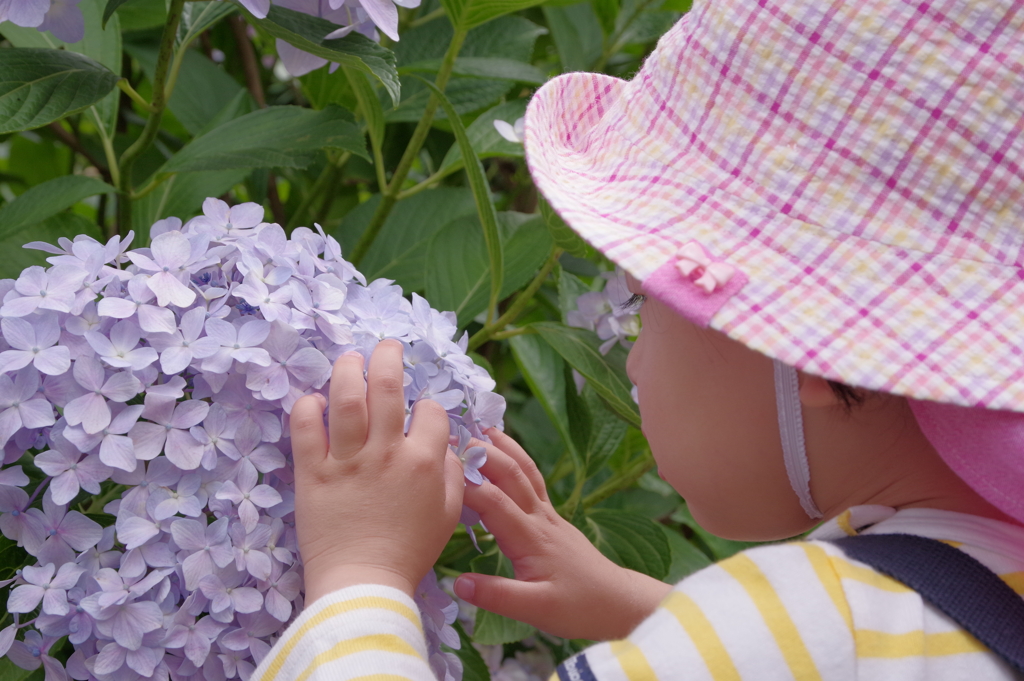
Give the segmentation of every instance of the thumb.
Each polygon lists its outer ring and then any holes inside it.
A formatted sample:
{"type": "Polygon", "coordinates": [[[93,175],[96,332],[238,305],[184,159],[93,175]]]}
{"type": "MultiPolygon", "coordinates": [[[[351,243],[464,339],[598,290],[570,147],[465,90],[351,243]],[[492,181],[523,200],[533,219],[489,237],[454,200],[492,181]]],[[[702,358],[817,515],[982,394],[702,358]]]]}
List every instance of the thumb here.
{"type": "Polygon", "coordinates": [[[534,622],[538,614],[550,609],[549,587],[546,583],[528,582],[496,576],[471,573],[464,573],[455,581],[454,590],[459,598],[491,612],[545,628],[541,624],[534,622]]]}

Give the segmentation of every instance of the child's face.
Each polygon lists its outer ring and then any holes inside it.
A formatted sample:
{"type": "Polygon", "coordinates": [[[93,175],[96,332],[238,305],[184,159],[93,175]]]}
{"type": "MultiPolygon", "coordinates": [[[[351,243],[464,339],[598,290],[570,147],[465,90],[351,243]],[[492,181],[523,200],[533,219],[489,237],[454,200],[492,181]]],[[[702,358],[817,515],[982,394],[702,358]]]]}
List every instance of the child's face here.
{"type": "MultiPolygon", "coordinates": [[[[815,523],[802,511],[786,475],[778,428],[772,360],[719,333],[692,324],[655,299],[648,297],[641,310],[642,332],[631,351],[627,367],[631,380],[637,385],[644,432],[650,444],[661,475],[686,499],[692,514],[704,528],[720,536],[737,539],[765,540],[789,537],[809,529],[815,523]]],[[[629,276],[630,291],[642,294],[639,283],[629,276]]]]}

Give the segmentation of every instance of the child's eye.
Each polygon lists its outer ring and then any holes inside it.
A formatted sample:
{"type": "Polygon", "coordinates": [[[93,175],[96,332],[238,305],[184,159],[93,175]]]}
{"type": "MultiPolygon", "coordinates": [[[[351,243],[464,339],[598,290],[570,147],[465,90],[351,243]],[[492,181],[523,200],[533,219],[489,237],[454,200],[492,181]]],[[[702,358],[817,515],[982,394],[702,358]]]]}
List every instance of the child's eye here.
{"type": "Polygon", "coordinates": [[[641,307],[646,300],[646,296],[639,294],[633,294],[628,300],[621,305],[621,310],[635,314],[638,313],[641,307]]]}

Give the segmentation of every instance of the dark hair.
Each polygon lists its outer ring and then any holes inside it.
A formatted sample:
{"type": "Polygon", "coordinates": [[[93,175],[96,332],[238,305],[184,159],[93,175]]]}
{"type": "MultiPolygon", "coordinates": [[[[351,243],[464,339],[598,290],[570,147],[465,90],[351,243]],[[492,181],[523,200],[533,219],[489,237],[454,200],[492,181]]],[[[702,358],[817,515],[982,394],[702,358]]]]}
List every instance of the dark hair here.
{"type": "Polygon", "coordinates": [[[845,411],[850,412],[856,406],[860,406],[865,402],[866,396],[864,392],[838,381],[828,380],[828,384],[836,397],[843,403],[845,411]]]}

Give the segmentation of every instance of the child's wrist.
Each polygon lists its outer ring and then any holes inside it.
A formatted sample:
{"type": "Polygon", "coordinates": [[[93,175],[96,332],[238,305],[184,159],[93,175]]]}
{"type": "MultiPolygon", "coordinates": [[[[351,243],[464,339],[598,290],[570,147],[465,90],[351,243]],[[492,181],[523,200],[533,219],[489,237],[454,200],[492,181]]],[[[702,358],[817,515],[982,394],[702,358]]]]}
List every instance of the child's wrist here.
{"type": "Polygon", "coordinates": [[[389,586],[400,590],[412,597],[416,586],[409,578],[389,568],[383,566],[360,564],[341,564],[321,567],[308,565],[304,566],[305,602],[307,606],[323,596],[350,586],[361,585],[380,585],[389,586]]]}

